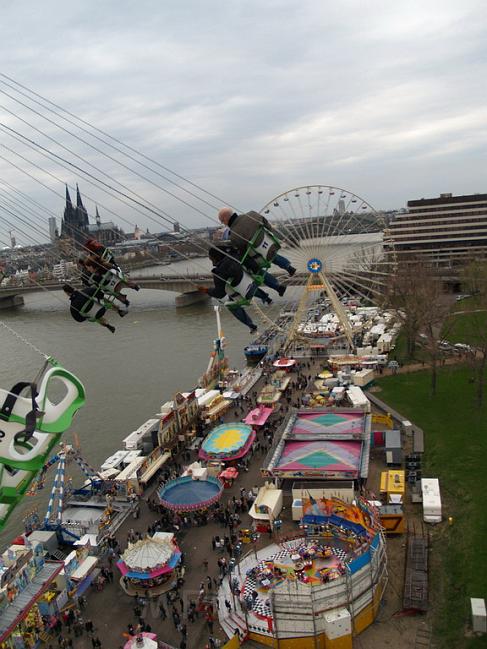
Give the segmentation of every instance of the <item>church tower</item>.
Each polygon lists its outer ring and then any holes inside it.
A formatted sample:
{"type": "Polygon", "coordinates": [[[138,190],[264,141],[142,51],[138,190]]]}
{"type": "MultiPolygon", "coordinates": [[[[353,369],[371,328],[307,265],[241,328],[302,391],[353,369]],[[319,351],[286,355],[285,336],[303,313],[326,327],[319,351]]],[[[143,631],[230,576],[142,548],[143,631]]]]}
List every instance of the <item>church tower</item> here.
{"type": "Polygon", "coordinates": [[[79,190],[78,185],[76,185],[76,207],[73,206],[67,185],[66,187],[66,202],[61,227],[61,238],[70,238],[76,245],[81,247],[84,243],[87,237],[89,223],[87,211],[83,204],[79,190]]]}

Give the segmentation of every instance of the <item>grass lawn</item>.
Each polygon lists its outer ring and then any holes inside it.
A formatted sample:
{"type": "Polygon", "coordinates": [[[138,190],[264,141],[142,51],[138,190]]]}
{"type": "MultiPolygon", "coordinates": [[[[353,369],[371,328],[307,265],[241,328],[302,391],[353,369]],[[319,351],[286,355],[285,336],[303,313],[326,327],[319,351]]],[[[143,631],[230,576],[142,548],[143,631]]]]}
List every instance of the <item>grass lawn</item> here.
{"type": "Polygon", "coordinates": [[[487,598],[487,404],[481,412],[474,405],[474,386],[469,383],[470,371],[465,367],[452,366],[440,369],[438,393],[433,400],[430,395],[430,372],[421,372],[384,378],[378,382],[382,390],[380,397],[423,429],[425,433],[425,454],[423,464],[423,477],[439,477],[443,503],[444,520],[451,516],[455,520],[450,527],[446,521],[437,526],[428,526],[432,534],[430,598],[434,614],[433,625],[435,646],[440,648],[471,649],[487,646],[487,638],[465,638],[465,628],[470,620],[470,596],[487,598]]]}
{"type": "Polygon", "coordinates": [[[487,311],[482,310],[483,305],[479,303],[475,298],[471,298],[455,303],[452,307],[452,315],[446,322],[443,331],[443,337],[448,339],[451,343],[466,343],[475,346],[482,342],[478,338],[480,332],[481,337],[487,328],[487,311]],[[456,316],[454,312],[460,312],[456,316]]]}

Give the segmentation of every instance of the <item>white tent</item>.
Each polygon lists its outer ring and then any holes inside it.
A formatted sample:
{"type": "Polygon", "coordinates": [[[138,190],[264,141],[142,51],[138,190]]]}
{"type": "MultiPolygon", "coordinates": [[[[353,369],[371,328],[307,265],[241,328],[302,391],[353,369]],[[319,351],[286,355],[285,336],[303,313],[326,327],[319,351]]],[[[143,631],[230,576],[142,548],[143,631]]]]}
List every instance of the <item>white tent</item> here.
{"type": "Polygon", "coordinates": [[[133,570],[138,571],[146,571],[166,564],[172,556],[174,549],[170,539],[153,538],[149,537],[140,540],[133,544],[129,544],[129,546],[122,556],[122,559],[127,566],[133,570]]]}

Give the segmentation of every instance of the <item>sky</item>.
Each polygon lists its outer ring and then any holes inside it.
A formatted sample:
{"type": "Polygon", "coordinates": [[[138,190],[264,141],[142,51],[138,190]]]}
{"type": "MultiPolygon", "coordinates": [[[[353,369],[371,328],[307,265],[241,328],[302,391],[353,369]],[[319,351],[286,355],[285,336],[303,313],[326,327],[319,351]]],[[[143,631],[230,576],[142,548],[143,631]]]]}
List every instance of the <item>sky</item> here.
{"type": "Polygon", "coordinates": [[[408,200],[451,192],[456,195],[487,191],[487,5],[484,0],[410,0],[400,3],[387,0],[293,0],[196,0],[72,2],[0,0],[0,19],[0,82],[0,184],[0,208],[0,247],[9,228],[6,219],[40,240],[48,214],[62,216],[65,182],[74,187],[77,181],[91,216],[96,202],[103,220],[115,220],[128,232],[135,223],[156,232],[169,228],[174,219],[189,227],[215,224],[216,208],[227,203],[240,210],[261,209],[276,196],[293,187],[321,184],[346,188],[378,209],[403,208],[408,200]],[[144,157],[144,168],[17,93],[17,82],[162,165],[156,167],[144,157]],[[99,186],[93,188],[83,170],[157,211],[157,215],[126,198],[123,204],[99,186]],[[34,217],[43,217],[34,231],[17,221],[22,207],[11,199],[24,202],[24,219],[29,198],[41,204],[34,217]],[[38,144],[72,163],[65,169],[61,160],[41,156],[38,144]],[[34,150],[26,145],[25,137],[33,141],[34,150]],[[102,153],[121,160],[125,167],[102,153]],[[97,151],[77,137],[97,146],[97,151]],[[182,177],[171,176],[163,167],[182,177]]]}

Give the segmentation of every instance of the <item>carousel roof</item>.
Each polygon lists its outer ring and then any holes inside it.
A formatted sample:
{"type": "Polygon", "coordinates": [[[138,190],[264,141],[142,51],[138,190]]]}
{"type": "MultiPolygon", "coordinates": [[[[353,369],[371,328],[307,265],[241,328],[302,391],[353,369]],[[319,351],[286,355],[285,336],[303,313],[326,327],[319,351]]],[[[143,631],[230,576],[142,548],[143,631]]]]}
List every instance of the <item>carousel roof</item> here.
{"type": "Polygon", "coordinates": [[[122,554],[122,559],[127,566],[132,569],[143,570],[151,569],[165,564],[169,561],[175,550],[174,546],[169,539],[161,539],[148,537],[133,544],[130,544],[126,551],[122,554]]]}

